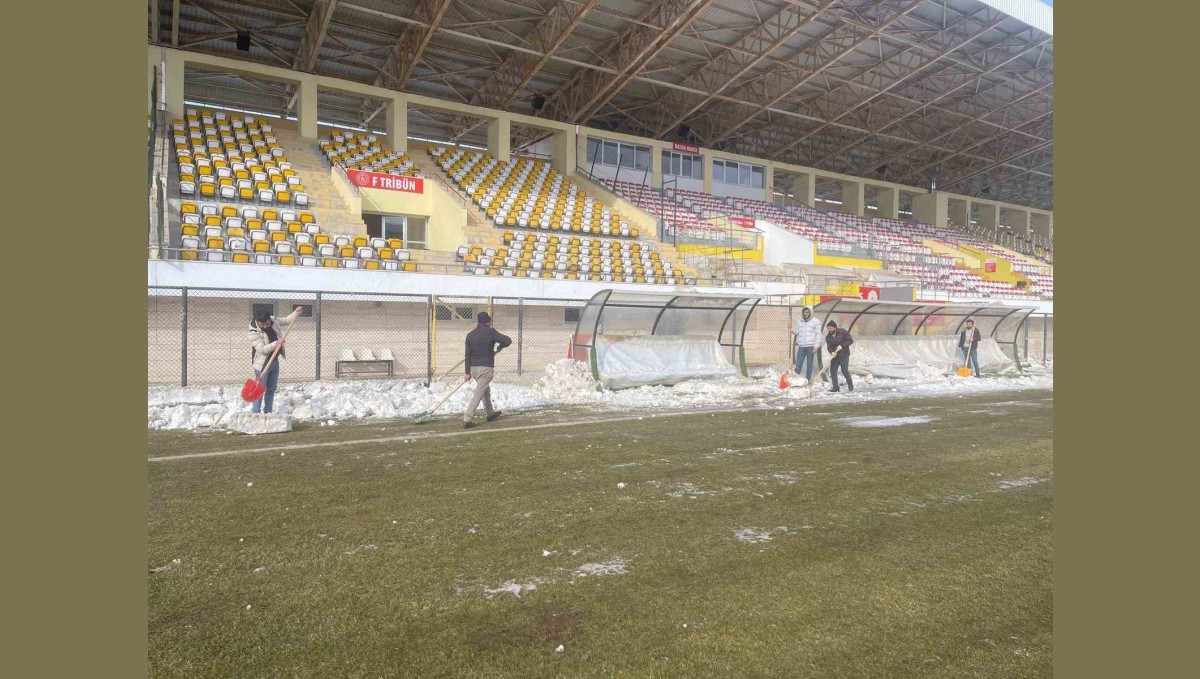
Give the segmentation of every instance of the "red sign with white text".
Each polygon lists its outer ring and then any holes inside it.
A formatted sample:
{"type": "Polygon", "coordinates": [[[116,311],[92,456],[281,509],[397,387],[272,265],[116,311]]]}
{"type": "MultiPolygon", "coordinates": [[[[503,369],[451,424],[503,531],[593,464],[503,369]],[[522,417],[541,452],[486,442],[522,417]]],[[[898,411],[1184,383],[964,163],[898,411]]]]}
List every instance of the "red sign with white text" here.
{"type": "Polygon", "coordinates": [[[988,273],[996,273],[996,259],[986,259],[984,269],[988,273]]]}
{"type": "Polygon", "coordinates": [[[867,300],[879,300],[880,290],[878,287],[860,286],[860,298],[867,300]]]}
{"type": "Polygon", "coordinates": [[[694,154],[700,154],[700,147],[692,145],[675,142],[673,142],[673,150],[694,154]]]}
{"type": "Polygon", "coordinates": [[[348,169],[347,174],[352,182],[357,186],[364,188],[378,189],[424,194],[424,178],[375,173],[348,169]]]}
{"type": "Polygon", "coordinates": [[[755,221],[752,217],[730,216],[730,221],[743,228],[750,229],[755,228],[755,221]]]}

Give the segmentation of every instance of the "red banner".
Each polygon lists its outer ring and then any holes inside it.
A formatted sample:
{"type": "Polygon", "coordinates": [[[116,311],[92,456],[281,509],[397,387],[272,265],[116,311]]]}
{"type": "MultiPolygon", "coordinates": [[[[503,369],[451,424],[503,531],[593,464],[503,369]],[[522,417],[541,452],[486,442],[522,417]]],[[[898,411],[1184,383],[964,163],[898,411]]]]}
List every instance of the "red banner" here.
{"type": "Polygon", "coordinates": [[[860,298],[867,300],[878,300],[880,295],[880,288],[876,287],[860,286],[860,298]]]}
{"type": "Polygon", "coordinates": [[[996,273],[996,259],[986,259],[984,266],[984,271],[988,273],[996,273]]]}
{"type": "Polygon", "coordinates": [[[750,229],[755,228],[755,219],[750,217],[730,216],[730,220],[735,224],[743,228],[750,229]]]}
{"type": "Polygon", "coordinates": [[[375,173],[349,169],[345,171],[353,184],[363,188],[379,189],[424,194],[424,178],[375,173]]]}
{"type": "Polygon", "coordinates": [[[700,154],[700,147],[692,145],[675,142],[673,142],[673,150],[694,154],[700,154]]]}

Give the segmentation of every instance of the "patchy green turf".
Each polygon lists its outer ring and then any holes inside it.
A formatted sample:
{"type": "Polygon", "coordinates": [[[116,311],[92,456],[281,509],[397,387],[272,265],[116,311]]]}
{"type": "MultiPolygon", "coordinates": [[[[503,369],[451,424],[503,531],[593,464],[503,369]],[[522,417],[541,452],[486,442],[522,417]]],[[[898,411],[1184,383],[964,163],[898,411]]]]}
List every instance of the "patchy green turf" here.
{"type": "Polygon", "coordinates": [[[243,449],[245,454],[149,462],[149,567],[171,566],[149,575],[149,660],[155,677],[601,677],[628,676],[1030,677],[1051,675],[1052,404],[1050,392],[1023,392],[772,411],[709,414],[522,430],[573,415],[543,415],[463,432],[449,424],[431,425],[440,436],[249,453],[263,445],[388,438],[411,431],[403,422],[306,429],[282,438],[150,434],[150,456],[243,449]],[[855,428],[840,419],[865,416],[937,418],[926,424],[855,428]],[[624,564],[625,574],[576,575],[584,563],[624,564]],[[520,594],[486,592],[506,583],[536,585],[520,594]]]}

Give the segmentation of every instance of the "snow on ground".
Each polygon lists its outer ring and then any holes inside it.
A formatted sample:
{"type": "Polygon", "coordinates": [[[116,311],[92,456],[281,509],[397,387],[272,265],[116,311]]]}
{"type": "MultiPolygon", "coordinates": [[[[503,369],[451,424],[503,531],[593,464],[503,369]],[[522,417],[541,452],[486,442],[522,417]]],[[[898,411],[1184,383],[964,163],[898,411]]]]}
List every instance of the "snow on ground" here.
{"type": "Polygon", "coordinates": [[[622,575],[627,573],[627,561],[619,556],[606,562],[598,563],[585,563],[574,570],[573,574],[577,577],[599,576],[610,575],[622,575]]]}
{"type": "Polygon", "coordinates": [[[852,427],[865,428],[901,426],[908,424],[920,424],[932,421],[934,418],[927,416],[893,417],[862,416],[858,417],[842,418],[837,421],[852,427]]]}
{"type": "MultiPolygon", "coordinates": [[[[547,367],[544,375],[533,384],[506,384],[503,372],[491,388],[494,406],[509,412],[568,405],[586,405],[592,412],[659,412],[730,408],[781,408],[808,402],[833,404],[885,400],[914,396],[956,395],[1053,387],[1053,373],[1041,370],[993,379],[979,379],[948,376],[897,379],[863,376],[855,378],[855,392],[829,393],[825,384],[816,385],[810,397],[806,386],[779,390],[778,381],[786,366],[754,369],[750,378],[737,377],[683,382],[672,387],[650,386],[613,391],[600,391],[584,364],[563,358],[547,367]]],[[[282,384],[275,396],[275,411],[288,414],[296,421],[321,421],[327,423],[364,418],[410,418],[431,408],[456,385],[454,380],[444,380],[428,388],[415,380],[340,380],[282,384]]],[[[220,427],[229,414],[251,408],[240,397],[240,385],[223,386],[179,387],[152,386],[148,390],[148,429],[200,430],[220,427]]],[[[437,413],[443,416],[464,411],[471,392],[470,385],[458,390],[437,413]]]]}

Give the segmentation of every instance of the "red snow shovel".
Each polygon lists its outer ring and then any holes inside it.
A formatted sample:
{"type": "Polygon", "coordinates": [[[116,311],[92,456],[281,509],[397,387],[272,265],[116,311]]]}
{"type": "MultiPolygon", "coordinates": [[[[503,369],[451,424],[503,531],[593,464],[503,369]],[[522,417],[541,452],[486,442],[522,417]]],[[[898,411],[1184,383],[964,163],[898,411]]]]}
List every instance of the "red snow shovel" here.
{"type": "MultiPolygon", "coordinates": [[[[278,343],[257,379],[248,379],[243,386],[241,393],[242,399],[247,402],[253,402],[259,400],[265,393],[266,389],[261,383],[262,378],[265,377],[272,363],[275,359],[282,345],[278,343]]],[[[288,333],[295,323],[290,323],[284,330],[281,340],[285,340],[288,333]]]]}

